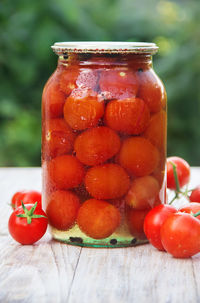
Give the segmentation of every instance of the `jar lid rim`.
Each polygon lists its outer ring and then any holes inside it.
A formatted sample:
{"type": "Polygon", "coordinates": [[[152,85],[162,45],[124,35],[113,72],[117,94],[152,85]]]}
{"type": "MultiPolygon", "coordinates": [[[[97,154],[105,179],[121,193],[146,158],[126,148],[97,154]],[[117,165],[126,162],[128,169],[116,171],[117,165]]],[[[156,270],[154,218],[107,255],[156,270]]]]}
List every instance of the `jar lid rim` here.
{"type": "Polygon", "coordinates": [[[148,54],[154,54],[158,51],[158,47],[155,43],[141,42],[123,42],[101,41],[85,41],[75,42],[71,41],[73,42],[58,42],[54,43],[51,47],[56,54],[60,55],[64,53],[120,53],[127,53],[148,54]]]}

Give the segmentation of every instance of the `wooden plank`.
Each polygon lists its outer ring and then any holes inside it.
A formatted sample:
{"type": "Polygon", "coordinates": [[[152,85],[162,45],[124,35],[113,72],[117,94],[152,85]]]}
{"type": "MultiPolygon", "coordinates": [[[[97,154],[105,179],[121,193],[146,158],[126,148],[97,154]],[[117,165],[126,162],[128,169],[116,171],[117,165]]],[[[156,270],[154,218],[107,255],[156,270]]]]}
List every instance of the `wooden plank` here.
{"type": "MultiPolygon", "coordinates": [[[[37,168],[0,168],[0,187],[1,191],[0,208],[0,302],[35,302],[40,303],[69,302],[116,303],[131,302],[188,303],[200,303],[200,253],[189,260],[174,259],[170,255],[158,251],[149,245],[144,245],[133,248],[115,249],[103,249],[81,248],[59,243],[52,240],[49,234],[32,246],[22,246],[18,244],[8,235],[7,224],[8,218],[11,211],[8,204],[13,193],[20,189],[33,189],[41,190],[41,170],[37,168]]],[[[200,168],[192,168],[191,187],[196,186],[199,182],[200,168]]]]}
{"type": "MultiPolygon", "coordinates": [[[[133,248],[123,249],[83,249],[81,255],[77,268],[69,298],[69,302],[78,303],[80,293],[81,295],[81,303],[92,302],[120,303],[125,302],[148,303],[157,302],[161,303],[174,302],[181,302],[190,303],[200,302],[200,293],[197,289],[196,284],[200,279],[200,272],[196,271],[194,277],[192,260],[188,259],[182,260],[173,258],[169,255],[158,251],[149,245],[144,245],[133,248]]],[[[194,258],[199,265],[200,254],[194,258]]]]}
{"type": "Polygon", "coordinates": [[[0,214],[0,253],[0,302],[35,302],[39,303],[48,302],[53,303],[66,301],[70,287],[72,283],[75,271],[81,250],[79,247],[68,246],[51,240],[51,236],[48,232],[45,237],[32,246],[22,246],[14,241],[8,234],[7,223],[11,210],[8,204],[13,193],[20,189],[41,189],[41,176],[40,178],[41,169],[0,169],[0,181],[1,193],[0,214]]]}

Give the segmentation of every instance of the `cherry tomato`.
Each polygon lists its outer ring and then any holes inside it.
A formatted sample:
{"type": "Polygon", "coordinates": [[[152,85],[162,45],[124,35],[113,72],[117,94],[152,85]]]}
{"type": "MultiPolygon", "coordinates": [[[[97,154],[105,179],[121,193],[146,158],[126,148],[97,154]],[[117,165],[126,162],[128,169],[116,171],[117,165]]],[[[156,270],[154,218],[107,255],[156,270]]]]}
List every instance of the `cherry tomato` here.
{"type": "Polygon", "coordinates": [[[104,112],[104,103],[102,99],[100,100],[96,93],[85,90],[78,89],[73,91],[71,95],[67,98],[64,107],[64,117],[66,121],[69,125],[72,128],[76,130],[83,130],[97,125],[100,118],[103,116],[104,112]]]}
{"type": "Polygon", "coordinates": [[[53,192],[49,199],[47,209],[46,211],[48,216],[49,222],[52,226],[60,230],[66,230],[72,227],[75,222],[80,205],[80,201],[77,195],[73,193],[70,191],[65,191],[60,190],[53,192]]]}
{"type": "MultiPolygon", "coordinates": [[[[200,203],[190,202],[192,203],[190,203],[179,209],[180,212],[183,212],[191,214],[195,214],[200,211],[200,203]]],[[[200,215],[196,217],[196,218],[200,220],[200,215]]]]}
{"type": "Polygon", "coordinates": [[[120,150],[119,155],[119,162],[131,175],[135,176],[140,177],[151,174],[155,169],[157,166],[159,162],[160,156],[158,149],[148,140],[144,138],[140,137],[131,137],[126,139],[125,139],[120,150]]]}
{"type": "Polygon", "coordinates": [[[166,93],[164,89],[163,85],[161,81],[157,76],[153,70],[149,69],[148,70],[141,72],[138,73],[139,77],[139,84],[140,84],[139,88],[138,97],[144,100],[147,105],[152,113],[159,112],[157,111],[161,110],[162,106],[164,107],[166,102],[166,93]]]}
{"type": "Polygon", "coordinates": [[[17,207],[22,205],[21,201],[22,202],[25,204],[33,204],[37,202],[37,208],[42,208],[41,199],[41,193],[37,191],[31,190],[24,190],[22,191],[16,192],[13,196],[11,201],[11,205],[13,209],[16,209],[17,207]]]}
{"type": "Polygon", "coordinates": [[[120,147],[120,139],[118,135],[111,129],[107,127],[102,126],[100,127],[92,128],[85,131],[80,134],[75,140],[74,149],[76,153],[76,157],[83,163],[87,165],[95,165],[100,164],[104,162],[115,155],[119,151],[120,147]]]}
{"type": "Polygon", "coordinates": [[[196,187],[191,193],[190,197],[189,198],[191,202],[200,202],[200,185],[196,187]]]}
{"type": "Polygon", "coordinates": [[[22,244],[28,244],[26,245],[32,244],[39,240],[44,234],[46,231],[48,223],[47,217],[45,213],[41,208],[37,208],[37,204],[33,204],[26,204],[26,206],[20,206],[15,209],[11,215],[9,219],[8,225],[9,231],[12,237],[18,242],[22,244]]]}
{"type": "Polygon", "coordinates": [[[120,166],[116,164],[108,163],[90,168],[87,172],[85,178],[85,185],[87,190],[91,195],[97,199],[113,199],[122,197],[129,189],[130,183],[129,177],[125,170],[120,166]]]}
{"type": "Polygon", "coordinates": [[[145,233],[147,238],[151,244],[159,250],[163,250],[164,252],[164,248],[161,242],[160,235],[160,230],[162,225],[168,217],[177,212],[177,211],[173,206],[167,205],[158,205],[150,211],[149,212],[145,218],[144,223],[144,231],[145,233]]]}
{"type": "Polygon", "coordinates": [[[100,75],[99,84],[101,92],[105,99],[122,99],[132,97],[136,97],[136,96],[138,89],[138,79],[136,74],[129,70],[119,70],[115,69],[117,70],[106,70],[102,71],[100,75]]]}
{"type": "Polygon", "coordinates": [[[51,160],[48,164],[48,169],[51,182],[60,189],[66,189],[73,188],[81,184],[85,173],[83,165],[79,161],[76,157],[69,155],[62,155],[51,160]]]}
{"type": "Polygon", "coordinates": [[[150,122],[147,128],[144,133],[144,136],[151,141],[151,143],[155,145],[159,150],[163,150],[165,148],[166,140],[166,128],[167,130],[166,123],[167,119],[165,111],[162,110],[157,113],[151,116],[150,122]],[[159,128],[158,126],[159,124],[159,128]]]}
{"type": "Polygon", "coordinates": [[[67,66],[64,70],[63,68],[61,75],[60,73],[59,82],[59,86],[60,90],[66,94],[68,97],[72,91],[76,86],[76,80],[78,76],[79,72],[78,68],[76,67],[73,68],[72,66],[68,67],[67,66]]]}
{"type": "Polygon", "coordinates": [[[177,258],[187,258],[192,256],[200,252],[200,221],[196,218],[189,214],[181,212],[177,212],[166,219],[161,228],[161,233],[160,231],[162,245],[168,253],[177,258]]]}
{"type": "Polygon", "coordinates": [[[150,119],[150,115],[148,107],[142,99],[136,98],[128,98],[121,100],[114,100],[109,102],[106,108],[105,117],[105,121],[108,126],[117,131],[122,132],[129,134],[134,134],[134,135],[142,133],[147,127],[150,119]]]}
{"type": "Polygon", "coordinates": [[[86,234],[92,238],[97,239],[101,239],[109,237],[115,230],[120,224],[121,216],[119,210],[113,205],[103,200],[89,199],[83,203],[79,210],[77,221],[80,229],[86,234]]]}
{"type": "Polygon", "coordinates": [[[45,133],[44,142],[44,150],[43,154],[44,154],[50,157],[54,157],[66,154],[72,151],[73,149],[73,145],[75,137],[75,135],[72,131],[72,130],[65,121],[64,119],[50,119],[47,124],[45,133]]]}
{"type": "Polygon", "coordinates": [[[62,72],[62,69],[60,69],[54,73],[49,80],[45,86],[43,91],[42,100],[42,110],[43,116],[49,115],[52,118],[58,118],[63,116],[63,109],[66,97],[65,94],[61,91],[59,83],[59,79],[62,72]]]}
{"type": "Polygon", "coordinates": [[[142,239],[146,239],[146,237],[144,233],[143,224],[144,226],[144,220],[149,210],[148,209],[144,210],[131,209],[127,209],[126,215],[127,219],[128,226],[131,234],[135,237],[142,240],[142,239]]]}
{"type": "Polygon", "coordinates": [[[176,169],[179,183],[180,187],[182,187],[188,183],[190,178],[190,167],[188,163],[183,159],[179,157],[174,157],[176,156],[167,158],[167,188],[174,190],[176,189],[176,185],[173,171],[173,167],[171,163],[169,162],[173,162],[176,166],[176,169]]]}
{"type": "Polygon", "coordinates": [[[157,180],[154,177],[150,176],[146,176],[134,179],[128,192],[125,198],[126,204],[133,208],[143,210],[141,209],[145,209],[152,208],[154,205],[159,192],[159,184],[157,180]]]}

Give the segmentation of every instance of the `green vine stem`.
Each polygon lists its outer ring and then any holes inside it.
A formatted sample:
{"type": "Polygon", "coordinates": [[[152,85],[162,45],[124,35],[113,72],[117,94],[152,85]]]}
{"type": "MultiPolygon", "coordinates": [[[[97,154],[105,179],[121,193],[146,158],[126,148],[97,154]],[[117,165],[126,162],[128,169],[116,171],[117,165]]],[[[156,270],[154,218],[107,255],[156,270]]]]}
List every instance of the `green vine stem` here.
{"type": "Polygon", "coordinates": [[[192,215],[195,217],[196,217],[200,215],[200,211],[194,214],[192,215]]]}

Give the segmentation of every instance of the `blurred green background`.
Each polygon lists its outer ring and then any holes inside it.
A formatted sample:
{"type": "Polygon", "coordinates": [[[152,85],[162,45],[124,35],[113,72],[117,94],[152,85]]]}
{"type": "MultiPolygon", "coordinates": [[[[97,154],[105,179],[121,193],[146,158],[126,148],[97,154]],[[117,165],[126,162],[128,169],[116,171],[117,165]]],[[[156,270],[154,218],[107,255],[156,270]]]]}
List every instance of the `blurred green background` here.
{"type": "Polygon", "coordinates": [[[183,157],[193,165],[200,165],[200,17],[200,0],[180,1],[168,1],[142,0],[138,1],[128,0],[75,0],[71,1],[61,0],[48,0],[32,1],[20,0],[18,1],[1,1],[0,6],[0,166],[40,166],[40,131],[41,126],[40,107],[42,89],[49,76],[55,70],[57,59],[49,47],[56,41],[108,40],[119,41],[139,41],[156,42],[160,48],[159,54],[154,57],[154,68],[166,85],[168,96],[168,155],[177,155],[183,157]]]}

